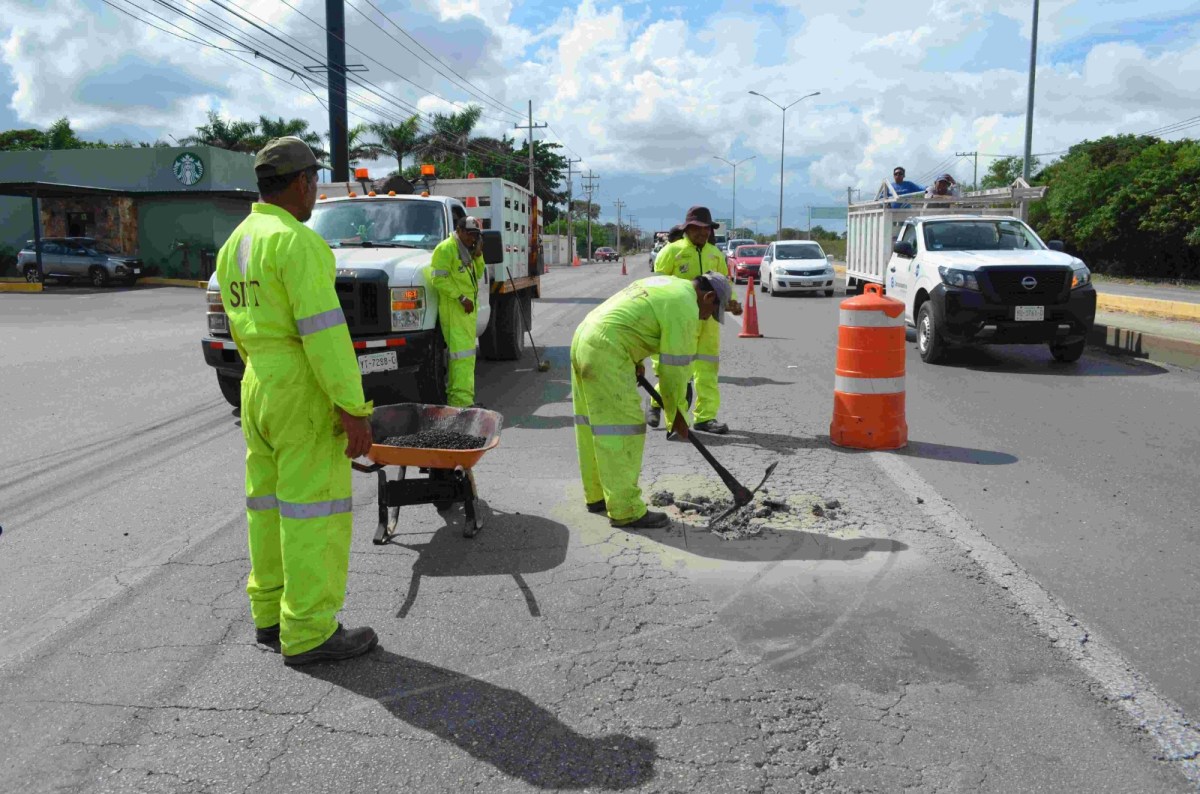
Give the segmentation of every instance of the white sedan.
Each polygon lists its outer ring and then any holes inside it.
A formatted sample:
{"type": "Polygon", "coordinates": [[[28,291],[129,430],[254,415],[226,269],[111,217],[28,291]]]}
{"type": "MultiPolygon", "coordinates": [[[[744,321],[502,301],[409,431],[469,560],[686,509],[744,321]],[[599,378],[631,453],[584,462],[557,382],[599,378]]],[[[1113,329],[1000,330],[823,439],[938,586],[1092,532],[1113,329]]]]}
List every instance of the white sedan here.
{"type": "Polygon", "coordinates": [[[827,256],[818,242],[793,240],[771,243],[761,263],[761,290],[773,294],[796,292],[823,292],[828,297],[833,296],[835,276],[831,256],[827,256]]]}

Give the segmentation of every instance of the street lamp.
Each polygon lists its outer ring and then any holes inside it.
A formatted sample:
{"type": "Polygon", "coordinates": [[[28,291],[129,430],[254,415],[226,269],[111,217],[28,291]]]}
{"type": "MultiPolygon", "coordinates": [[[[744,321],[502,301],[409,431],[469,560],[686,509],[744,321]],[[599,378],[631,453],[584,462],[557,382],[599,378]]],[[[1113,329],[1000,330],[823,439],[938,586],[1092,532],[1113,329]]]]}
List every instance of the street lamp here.
{"type": "Polygon", "coordinates": [[[733,239],[737,228],[736,221],[736,183],[737,167],[742,164],[756,158],[756,156],[752,156],[739,161],[735,163],[715,155],[713,159],[717,159],[733,167],[733,196],[731,218],[731,228],[729,231],[729,239],[733,239]]]}
{"type": "Polygon", "coordinates": [[[781,152],[780,185],[779,217],[777,231],[777,240],[781,240],[782,234],[783,201],[784,181],[784,146],[786,127],[786,110],[806,98],[819,95],[819,91],[803,96],[786,106],[781,105],[758,92],[750,90],[750,94],[766,99],[782,111],[781,130],[781,152]]]}

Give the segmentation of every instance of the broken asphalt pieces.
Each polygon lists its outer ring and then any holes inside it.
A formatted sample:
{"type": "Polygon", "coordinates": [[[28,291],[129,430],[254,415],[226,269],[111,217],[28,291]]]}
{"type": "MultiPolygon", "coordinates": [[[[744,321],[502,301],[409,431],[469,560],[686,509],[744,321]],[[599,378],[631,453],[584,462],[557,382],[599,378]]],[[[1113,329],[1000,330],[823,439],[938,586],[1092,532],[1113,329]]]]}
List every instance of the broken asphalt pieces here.
{"type": "Polygon", "coordinates": [[[713,533],[726,540],[731,540],[760,535],[764,529],[773,529],[773,520],[784,519],[784,523],[794,525],[796,517],[801,517],[806,511],[818,519],[836,520],[843,507],[838,499],[803,502],[796,500],[788,501],[768,495],[765,488],[751,502],[723,519],[720,523],[714,525],[713,521],[734,505],[732,500],[687,492],[677,495],[668,490],[658,490],[651,495],[650,502],[655,507],[673,507],[678,511],[680,519],[697,518],[707,519],[707,526],[713,533]]]}

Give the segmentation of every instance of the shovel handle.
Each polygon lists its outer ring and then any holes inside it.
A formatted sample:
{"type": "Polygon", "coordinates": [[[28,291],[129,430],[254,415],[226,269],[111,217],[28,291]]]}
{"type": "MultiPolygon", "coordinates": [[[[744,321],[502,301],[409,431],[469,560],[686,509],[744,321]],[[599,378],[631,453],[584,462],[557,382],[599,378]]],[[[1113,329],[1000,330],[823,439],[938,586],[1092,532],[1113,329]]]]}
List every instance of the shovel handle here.
{"type": "MultiPolygon", "coordinates": [[[[700,441],[693,432],[688,432],[688,439],[716,472],[733,495],[737,504],[747,504],[752,498],[752,494],[734,478],[732,474],[720,464],[706,447],[700,441]]],[[[643,375],[638,375],[637,379],[642,388],[655,400],[658,405],[664,405],[661,397],[656,390],[643,375]]]]}

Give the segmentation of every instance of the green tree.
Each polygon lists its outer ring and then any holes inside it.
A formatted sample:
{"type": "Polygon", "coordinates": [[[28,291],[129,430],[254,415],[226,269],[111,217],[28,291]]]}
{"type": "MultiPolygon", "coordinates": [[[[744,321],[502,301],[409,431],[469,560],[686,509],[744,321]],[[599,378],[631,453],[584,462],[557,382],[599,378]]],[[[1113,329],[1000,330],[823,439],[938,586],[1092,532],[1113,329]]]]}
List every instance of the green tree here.
{"type": "Polygon", "coordinates": [[[316,132],[311,130],[309,124],[306,120],[298,118],[286,120],[281,117],[273,119],[261,115],[256,125],[257,132],[250,137],[251,151],[256,152],[262,148],[270,141],[276,138],[289,136],[299,138],[309,145],[319,160],[325,160],[328,156],[328,152],[324,147],[323,138],[316,132]]]}
{"type": "MultiPolygon", "coordinates": [[[[989,189],[1007,187],[1023,174],[1023,158],[1018,156],[1012,156],[993,160],[984,176],[980,182],[980,189],[989,189]]],[[[1040,166],[1040,161],[1036,158],[1031,158],[1031,178],[1040,166]]]]}
{"type": "Polygon", "coordinates": [[[378,138],[379,154],[389,153],[396,158],[398,166],[398,172],[404,172],[404,160],[415,153],[420,145],[422,137],[420,131],[420,120],[419,116],[414,115],[398,124],[392,124],[385,122],[379,122],[368,125],[368,129],[378,138]]]}
{"type": "Polygon", "coordinates": [[[465,169],[471,135],[482,114],[482,107],[470,105],[460,111],[451,114],[435,113],[430,120],[432,130],[421,138],[420,145],[424,157],[436,162],[442,162],[456,157],[465,169]]]}
{"type": "Polygon", "coordinates": [[[181,142],[185,145],[205,145],[240,152],[255,152],[259,147],[259,139],[256,134],[258,127],[256,122],[239,121],[235,120],[226,121],[216,111],[209,111],[207,123],[196,128],[195,134],[184,138],[181,142]]]}
{"type": "Polygon", "coordinates": [[[42,150],[46,148],[46,137],[43,131],[35,129],[25,129],[21,130],[8,130],[0,133],[0,151],[21,151],[42,150]]]}

